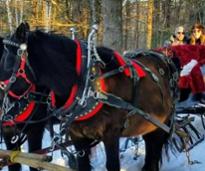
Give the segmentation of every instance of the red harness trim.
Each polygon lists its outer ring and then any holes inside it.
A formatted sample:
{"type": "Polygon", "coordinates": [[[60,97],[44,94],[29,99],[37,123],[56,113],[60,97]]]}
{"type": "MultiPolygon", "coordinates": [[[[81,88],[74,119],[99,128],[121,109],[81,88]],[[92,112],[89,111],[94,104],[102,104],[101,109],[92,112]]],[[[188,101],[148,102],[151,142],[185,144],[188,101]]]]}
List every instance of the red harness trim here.
{"type": "Polygon", "coordinates": [[[74,100],[78,90],[78,86],[75,84],[72,88],[70,95],[63,107],[65,108],[63,109],[66,109],[70,107],[74,100]]]}
{"type": "Polygon", "coordinates": [[[81,68],[82,60],[81,56],[82,58],[82,53],[80,45],[80,42],[76,40],[75,41],[77,45],[77,50],[76,55],[77,53],[76,66],[76,70],[79,77],[81,73],[81,68]]]}
{"type": "MultiPolygon", "coordinates": [[[[75,41],[77,45],[77,49],[76,56],[77,54],[76,65],[76,71],[78,76],[80,76],[81,72],[81,68],[82,58],[81,59],[82,53],[80,45],[80,42],[76,40],[75,41]]],[[[78,86],[76,83],[72,88],[70,95],[66,102],[64,106],[64,109],[66,109],[70,107],[74,100],[78,90],[78,86]]]]}
{"type": "MultiPolygon", "coordinates": [[[[30,116],[33,111],[36,104],[35,101],[31,101],[28,105],[26,109],[21,113],[17,115],[14,119],[14,120],[7,121],[3,122],[3,126],[12,126],[16,124],[17,123],[19,123],[25,121],[30,116]]],[[[31,91],[35,91],[36,89],[34,85],[31,90],[31,91]]]]}
{"type": "Polygon", "coordinates": [[[137,73],[140,78],[147,76],[146,75],[145,71],[140,67],[142,66],[140,66],[136,63],[133,61],[132,60],[132,65],[133,65],[137,73]]]}
{"type": "MultiPolygon", "coordinates": [[[[134,67],[136,71],[138,76],[141,78],[146,76],[146,75],[145,71],[140,67],[142,66],[140,66],[132,60],[132,64],[134,67]]],[[[126,64],[126,63],[122,56],[117,52],[115,50],[114,54],[116,58],[120,65],[121,66],[127,65],[126,64]]],[[[124,74],[129,77],[131,76],[131,74],[129,68],[127,68],[124,70],[124,74]]]]}

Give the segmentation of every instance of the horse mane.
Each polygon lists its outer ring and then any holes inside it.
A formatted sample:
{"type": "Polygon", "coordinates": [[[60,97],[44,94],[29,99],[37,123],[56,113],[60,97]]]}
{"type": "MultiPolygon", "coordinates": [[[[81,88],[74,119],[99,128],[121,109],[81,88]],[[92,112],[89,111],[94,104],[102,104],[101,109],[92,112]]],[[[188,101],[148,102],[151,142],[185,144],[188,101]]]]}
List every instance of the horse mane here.
{"type": "MultiPolygon", "coordinates": [[[[52,33],[54,32],[48,33],[44,32],[41,30],[36,30],[32,32],[33,36],[33,37],[38,39],[38,41],[45,40],[43,41],[47,40],[49,42],[59,42],[57,43],[67,48],[73,49],[70,47],[70,43],[74,41],[68,37],[67,37],[64,35],[57,33],[52,33]]],[[[107,47],[102,46],[98,46],[97,49],[97,51],[99,55],[102,59],[108,69],[112,69],[118,66],[114,56],[114,50],[111,49],[107,47]]]]}
{"type": "Polygon", "coordinates": [[[114,52],[115,52],[115,51],[107,47],[102,46],[98,46],[97,49],[97,51],[100,57],[106,65],[106,69],[111,70],[119,66],[116,60],[114,52]]]}
{"type": "MultiPolygon", "coordinates": [[[[63,82],[64,84],[57,85],[59,89],[63,87],[66,88],[69,83],[64,81],[64,79],[61,75],[68,75],[70,79],[68,80],[72,83],[78,82],[80,85],[81,81],[81,77],[77,76],[75,65],[76,67],[76,57],[75,59],[77,45],[74,40],[71,39],[65,36],[51,33],[47,33],[43,32],[40,30],[29,31],[28,42],[28,50],[30,63],[33,64],[33,68],[36,72],[37,78],[40,72],[46,75],[49,75],[50,78],[54,78],[56,83],[57,82],[63,82]]],[[[41,74],[41,79],[39,80],[40,84],[45,79],[41,74]]],[[[48,83],[53,88],[54,88],[54,84],[48,83]]]]}
{"type": "Polygon", "coordinates": [[[55,42],[58,41],[73,41],[73,40],[69,38],[62,34],[53,32],[48,32],[48,33],[41,30],[33,30],[35,31],[31,31],[31,35],[35,38],[41,39],[44,40],[51,40],[55,42]]]}

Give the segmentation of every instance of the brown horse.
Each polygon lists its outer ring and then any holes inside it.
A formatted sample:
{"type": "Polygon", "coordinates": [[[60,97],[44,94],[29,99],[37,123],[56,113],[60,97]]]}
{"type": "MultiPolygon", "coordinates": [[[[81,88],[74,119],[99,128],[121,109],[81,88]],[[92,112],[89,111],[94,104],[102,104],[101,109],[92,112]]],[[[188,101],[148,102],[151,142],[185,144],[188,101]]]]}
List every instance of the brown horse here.
{"type": "MultiPolygon", "coordinates": [[[[21,24],[13,35],[4,41],[7,50],[4,51],[0,65],[1,73],[11,75],[15,75],[18,71],[22,61],[29,61],[25,68],[26,77],[36,85],[40,86],[44,86],[52,91],[53,103],[56,107],[53,114],[63,121],[63,123],[60,136],[69,131],[70,135],[77,151],[82,151],[81,155],[77,155],[79,171],[91,171],[91,166],[89,161],[90,149],[95,139],[104,143],[107,160],[106,167],[108,171],[120,171],[119,150],[119,138],[143,135],[146,145],[146,155],[143,170],[150,171],[158,171],[162,148],[171,133],[172,127],[174,104],[176,93],[176,71],[172,62],[162,54],[151,51],[131,54],[129,58],[124,59],[116,52],[108,48],[102,47],[93,47],[92,51],[87,50],[86,45],[62,36],[43,33],[39,31],[29,31],[27,24],[21,24]],[[89,54],[85,58],[85,52],[89,54]]],[[[24,79],[17,78],[15,83],[11,83],[19,92],[23,92],[29,88],[24,79]]],[[[90,44],[88,44],[88,49],[90,48],[90,44]]]]}

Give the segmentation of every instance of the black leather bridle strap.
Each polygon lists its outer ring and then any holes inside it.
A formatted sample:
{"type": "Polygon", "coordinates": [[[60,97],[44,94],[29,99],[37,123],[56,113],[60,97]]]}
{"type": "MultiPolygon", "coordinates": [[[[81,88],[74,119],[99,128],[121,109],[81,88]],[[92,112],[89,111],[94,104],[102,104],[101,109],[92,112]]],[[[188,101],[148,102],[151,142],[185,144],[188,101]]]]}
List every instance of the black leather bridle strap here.
{"type": "Polygon", "coordinates": [[[134,115],[138,115],[142,117],[146,120],[150,122],[154,125],[160,128],[166,132],[166,133],[170,133],[171,129],[170,127],[169,127],[165,124],[160,122],[160,121],[149,114],[138,108],[134,106],[130,103],[126,101],[121,98],[109,93],[103,93],[101,97],[99,96],[99,100],[108,105],[113,107],[121,109],[126,110],[129,112],[128,116],[134,115]]]}

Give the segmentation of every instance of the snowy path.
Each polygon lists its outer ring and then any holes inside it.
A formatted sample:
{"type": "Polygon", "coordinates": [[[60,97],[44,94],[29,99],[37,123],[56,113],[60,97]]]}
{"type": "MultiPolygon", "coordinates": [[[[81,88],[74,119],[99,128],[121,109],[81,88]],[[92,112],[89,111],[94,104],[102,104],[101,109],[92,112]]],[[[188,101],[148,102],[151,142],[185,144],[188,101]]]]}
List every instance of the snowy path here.
{"type": "MultiPolygon", "coordinates": [[[[190,155],[192,160],[196,160],[200,162],[200,164],[188,165],[187,159],[185,153],[177,153],[175,157],[170,151],[170,160],[168,161],[165,156],[163,163],[163,164],[161,168],[161,171],[204,171],[205,169],[205,140],[193,148],[190,152],[190,155]]],[[[134,158],[134,148],[133,146],[126,150],[125,152],[121,153],[121,171],[140,171],[141,167],[143,166],[144,160],[144,156],[145,152],[144,147],[144,143],[145,142],[141,141],[140,146],[138,153],[140,155],[136,161],[134,158]]],[[[93,171],[106,171],[105,166],[104,168],[105,160],[105,156],[102,143],[98,145],[98,147],[93,149],[92,162],[93,167],[94,167],[93,171]]],[[[54,158],[53,162],[62,165],[66,165],[64,164],[68,162],[67,161],[62,159],[59,152],[55,152],[54,154],[54,158]]],[[[46,147],[50,145],[50,138],[48,132],[45,132],[43,143],[43,146],[46,147]]],[[[202,128],[198,118],[198,116],[195,122],[195,123],[201,131],[205,132],[202,128]]],[[[29,170],[27,166],[23,166],[23,171],[27,171],[29,170]]],[[[121,146],[123,146],[123,144],[124,140],[122,138],[121,142],[121,146]]],[[[7,171],[7,168],[3,168],[3,171],[7,171]]],[[[1,148],[5,149],[5,148],[2,144],[1,148]]],[[[25,150],[26,148],[26,143],[24,146],[25,150]]]]}

